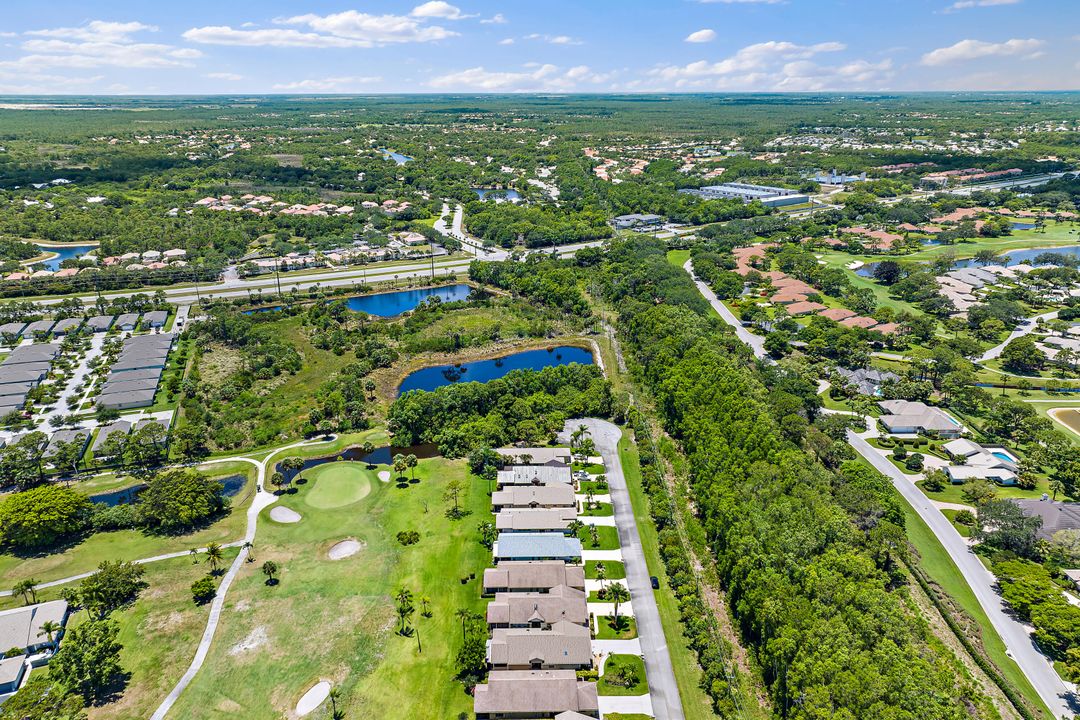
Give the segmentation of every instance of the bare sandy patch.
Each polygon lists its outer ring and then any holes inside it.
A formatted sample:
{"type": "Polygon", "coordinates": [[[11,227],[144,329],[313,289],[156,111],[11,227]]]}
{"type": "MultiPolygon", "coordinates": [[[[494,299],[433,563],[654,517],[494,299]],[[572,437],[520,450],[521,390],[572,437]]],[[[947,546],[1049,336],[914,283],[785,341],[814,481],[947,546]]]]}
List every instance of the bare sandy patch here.
{"type": "Polygon", "coordinates": [[[268,644],[269,640],[267,630],[265,626],[257,626],[242,640],[234,645],[229,649],[228,654],[232,656],[240,655],[268,644]]]}
{"type": "Polygon", "coordinates": [[[331,685],[328,681],[320,681],[305,693],[297,704],[295,710],[296,714],[302,717],[309,714],[319,707],[326,700],[330,693],[331,685]]]}
{"type": "Polygon", "coordinates": [[[279,506],[271,509],[270,514],[270,518],[276,522],[287,524],[297,523],[301,521],[302,517],[300,514],[289,508],[279,506]]]}
{"type": "Polygon", "coordinates": [[[339,542],[330,548],[327,554],[330,560],[339,560],[356,554],[364,548],[364,544],[354,538],[349,538],[339,542]]]}

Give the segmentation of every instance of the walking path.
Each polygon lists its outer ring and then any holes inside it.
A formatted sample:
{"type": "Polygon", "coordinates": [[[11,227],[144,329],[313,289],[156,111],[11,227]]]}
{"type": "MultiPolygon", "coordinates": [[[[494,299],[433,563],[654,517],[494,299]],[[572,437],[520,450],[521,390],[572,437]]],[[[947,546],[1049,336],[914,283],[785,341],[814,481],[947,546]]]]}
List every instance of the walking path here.
{"type": "Polygon", "coordinates": [[[573,422],[573,426],[584,424],[588,426],[590,434],[603,458],[616,520],[626,574],[626,583],[631,593],[634,613],[649,686],[649,696],[619,699],[601,697],[601,708],[608,712],[620,711],[609,703],[625,704],[628,709],[622,712],[642,712],[646,702],[640,698],[651,698],[651,714],[658,720],[684,720],[680,696],[657,607],[623,470],[618,453],[618,442],[621,437],[620,428],[608,422],[592,418],[573,422]]]}
{"type": "Polygon", "coordinates": [[[153,714],[150,720],[163,720],[182,693],[190,684],[202,666],[208,653],[221,616],[227,592],[248,557],[247,543],[254,543],[258,517],[261,511],[278,500],[278,496],[265,489],[266,470],[272,459],[284,451],[297,447],[318,444],[325,441],[303,441],[274,450],[261,460],[243,457],[211,460],[203,464],[240,461],[250,463],[257,468],[257,491],[247,512],[247,528],[241,544],[241,549],[222,581],[212,602],[208,622],[193,659],[187,670],[176,685],[153,714]]]}
{"type": "Polygon", "coordinates": [[[1007,653],[1019,666],[1043,701],[1051,710],[1055,717],[1072,717],[1073,711],[1068,704],[1073,694],[1057,674],[1048,660],[1036,647],[1026,626],[1011,615],[995,589],[996,580],[972,551],[965,540],[927,496],[896,467],[853,431],[848,430],[847,438],[852,447],[876,469],[890,479],[898,491],[931,529],[958,568],[1007,648],[1007,653]]]}

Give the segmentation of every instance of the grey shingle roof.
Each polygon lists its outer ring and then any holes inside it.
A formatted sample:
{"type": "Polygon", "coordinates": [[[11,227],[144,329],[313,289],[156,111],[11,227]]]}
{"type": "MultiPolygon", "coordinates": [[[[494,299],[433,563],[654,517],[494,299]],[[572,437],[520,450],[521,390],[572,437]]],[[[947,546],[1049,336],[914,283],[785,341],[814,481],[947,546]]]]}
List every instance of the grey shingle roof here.
{"type": "Polygon", "coordinates": [[[497,628],[492,631],[492,637],[489,647],[489,661],[493,667],[517,668],[542,667],[587,667],[592,665],[591,631],[583,626],[564,621],[555,623],[550,630],[535,628],[497,628]]]}
{"type": "Polygon", "coordinates": [[[539,533],[499,533],[494,552],[496,559],[545,559],[580,558],[582,550],[580,539],[568,537],[560,533],[539,533]]]}

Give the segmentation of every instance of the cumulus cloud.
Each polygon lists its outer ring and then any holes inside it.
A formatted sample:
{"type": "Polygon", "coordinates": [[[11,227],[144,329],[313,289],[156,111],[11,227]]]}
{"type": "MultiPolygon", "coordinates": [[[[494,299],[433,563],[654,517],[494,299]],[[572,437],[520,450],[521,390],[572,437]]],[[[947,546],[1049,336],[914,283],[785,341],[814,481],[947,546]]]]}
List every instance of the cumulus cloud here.
{"type": "Polygon", "coordinates": [[[338,77],[315,78],[277,84],[273,85],[273,90],[301,92],[339,92],[346,91],[350,88],[380,82],[383,78],[376,76],[345,76],[338,77]]]}
{"type": "Polygon", "coordinates": [[[714,41],[717,35],[715,31],[711,29],[703,29],[691,33],[685,38],[685,42],[696,43],[704,43],[714,41]]]}
{"type": "Polygon", "coordinates": [[[1019,4],[1023,0],[958,0],[947,8],[945,12],[952,12],[960,10],[981,7],[987,7],[1019,4]]]}
{"type": "Polygon", "coordinates": [[[650,75],[656,79],[681,86],[692,84],[705,84],[709,81],[740,75],[748,78],[785,62],[810,58],[819,54],[842,51],[847,46],[838,42],[825,42],[812,45],[800,45],[786,41],[767,41],[746,46],[727,58],[714,62],[702,60],[682,66],[663,66],[650,71],[650,75]]]}
{"type": "Polygon", "coordinates": [[[1045,43],[1039,39],[1031,39],[1012,39],[999,43],[995,43],[971,39],[962,40],[950,46],[936,49],[923,55],[921,61],[922,65],[937,66],[989,57],[1013,57],[1018,56],[1028,59],[1041,55],[1040,49],[1045,43]]]}
{"type": "Polygon", "coordinates": [[[410,16],[418,18],[434,18],[450,20],[460,20],[477,16],[463,14],[459,8],[443,0],[431,0],[416,7],[411,11],[410,16]]]}
{"type": "Polygon", "coordinates": [[[480,20],[480,24],[506,24],[508,21],[502,13],[497,13],[490,18],[480,20]]]}
{"type": "MultiPolygon", "coordinates": [[[[183,35],[185,39],[204,44],[248,46],[335,48],[358,47],[366,48],[391,44],[432,42],[457,36],[459,34],[438,25],[425,24],[425,20],[433,16],[375,15],[349,10],[328,15],[306,14],[273,20],[280,27],[255,29],[237,29],[230,26],[207,26],[188,29],[183,35]]],[[[429,2],[417,7],[413,12],[429,7],[423,13],[457,8],[447,3],[429,2]]]]}
{"type": "Polygon", "coordinates": [[[499,43],[497,44],[506,46],[515,44],[514,38],[505,38],[497,42],[499,43]]]}
{"type": "Polygon", "coordinates": [[[528,64],[523,71],[490,71],[480,66],[435,77],[427,84],[433,88],[443,90],[493,92],[562,91],[571,91],[582,85],[594,85],[607,82],[614,76],[610,73],[597,73],[584,64],[563,70],[554,64],[528,64]]]}
{"type": "Polygon", "coordinates": [[[540,41],[556,45],[580,45],[584,43],[580,40],[567,35],[555,35],[535,33],[525,35],[523,39],[540,41]]]}
{"type": "Polygon", "coordinates": [[[88,89],[103,79],[103,75],[85,76],[67,76],[20,71],[12,72],[0,69],[0,94],[60,94],[85,93],[88,89]]]}
{"type": "Polygon", "coordinates": [[[156,32],[156,27],[137,22],[111,22],[94,20],[77,27],[63,27],[26,31],[27,38],[19,47],[25,54],[13,60],[0,62],[0,67],[33,69],[66,67],[71,68],[120,67],[129,68],[165,68],[191,66],[190,61],[203,56],[199,50],[160,43],[143,42],[132,37],[137,33],[156,32]]]}

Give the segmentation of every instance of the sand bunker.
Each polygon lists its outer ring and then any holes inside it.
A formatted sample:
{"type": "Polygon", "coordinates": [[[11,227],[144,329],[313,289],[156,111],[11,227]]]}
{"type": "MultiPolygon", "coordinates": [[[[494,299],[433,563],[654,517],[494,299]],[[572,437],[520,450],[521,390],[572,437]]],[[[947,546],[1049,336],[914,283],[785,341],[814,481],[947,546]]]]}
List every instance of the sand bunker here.
{"type": "Polygon", "coordinates": [[[228,654],[234,656],[256,649],[268,643],[269,640],[267,630],[265,626],[258,626],[251,631],[248,636],[234,645],[229,649],[228,654]]]}
{"type": "Polygon", "coordinates": [[[328,550],[328,558],[331,560],[340,560],[358,553],[364,546],[361,542],[355,539],[350,538],[337,543],[328,550]]]}
{"type": "Polygon", "coordinates": [[[331,684],[327,681],[320,681],[305,693],[296,706],[295,711],[298,716],[304,716],[309,714],[319,707],[328,698],[331,688],[331,684]]]}
{"type": "Polygon", "coordinates": [[[303,517],[293,510],[285,507],[278,506],[271,509],[270,514],[270,518],[276,522],[289,524],[299,522],[303,517]]]}
{"type": "Polygon", "coordinates": [[[391,474],[390,471],[383,470],[378,472],[378,477],[380,481],[385,482],[389,482],[391,478],[391,474]]]}

